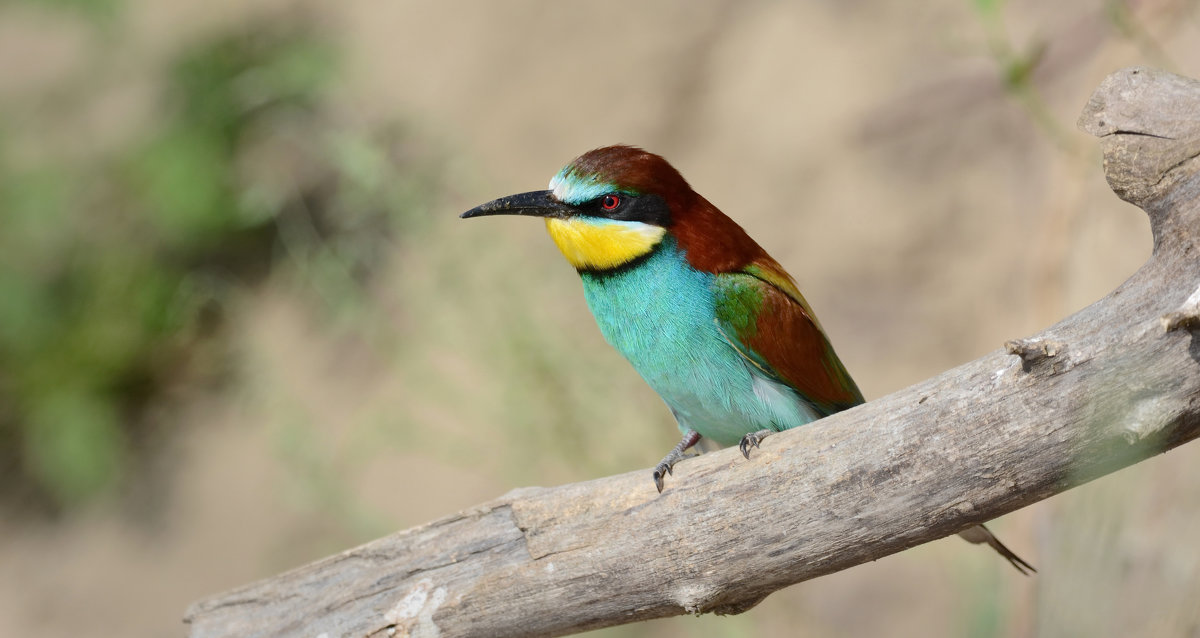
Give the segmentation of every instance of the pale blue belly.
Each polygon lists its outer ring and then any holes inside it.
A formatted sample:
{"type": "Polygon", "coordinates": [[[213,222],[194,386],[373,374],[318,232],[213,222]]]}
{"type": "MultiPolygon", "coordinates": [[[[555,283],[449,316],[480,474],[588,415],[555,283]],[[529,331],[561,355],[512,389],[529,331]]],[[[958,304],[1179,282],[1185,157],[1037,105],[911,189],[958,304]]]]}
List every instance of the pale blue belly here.
{"type": "Polygon", "coordinates": [[[623,354],[673,411],[682,429],[689,428],[725,446],[737,443],[744,434],[766,428],[781,430],[811,422],[817,415],[790,388],[770,380],[746,362],[723,337],[714,321],[714,304],[711,289],[713,275],[693,270],[669,238],[649,259],[628,270],[608,275],[582,274],[586,299],[606,340],[623,354]]]}

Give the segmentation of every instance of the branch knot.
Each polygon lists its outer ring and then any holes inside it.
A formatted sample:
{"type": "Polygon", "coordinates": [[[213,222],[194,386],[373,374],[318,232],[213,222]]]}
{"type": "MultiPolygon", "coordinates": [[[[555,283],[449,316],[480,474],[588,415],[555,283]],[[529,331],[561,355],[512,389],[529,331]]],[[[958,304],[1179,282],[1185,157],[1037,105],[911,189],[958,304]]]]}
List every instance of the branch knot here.
{"type": "MultiPolygon", "coordinates": [[[[1067,347],[1064,343],[1052,340],[1036,338],[1010,340],[1005,343],[1005,348],[1008,353],[1020,357],[1022,361],[1022,371],[1029,373],[1035,367],[1065,352],[1067,347]]],[[[1057,366],[1052,372],[1059,372],[1057,366]]]]}
{"type": "Polygon", "coordinates": [[[1165,332],[1170,332],[1183,329],[1193,331],[1200,329],[1200,287],[1177,309],[1162,316],[1160,320],[1165,332]]]}

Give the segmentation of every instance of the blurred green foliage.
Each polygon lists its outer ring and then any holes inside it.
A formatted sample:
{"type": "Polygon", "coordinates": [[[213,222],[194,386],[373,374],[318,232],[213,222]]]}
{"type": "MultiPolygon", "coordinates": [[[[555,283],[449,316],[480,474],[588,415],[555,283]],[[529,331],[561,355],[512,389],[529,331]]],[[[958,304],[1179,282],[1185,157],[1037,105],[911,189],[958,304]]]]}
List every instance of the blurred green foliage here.
{"type": "Polygon", "coordinates": [[[123,4],[123,0],[9,0],[15,3],[19,2],[28,5],[51,9],[61,9],[74,11],[94,21],[108,21],[118,15],[120,9],[123,4]]]}
{"type": "MultiPolygon", "coordinates": [[[[301,26],[255,24],[192,46],[164,69],[162,107],[131,141],[97,156],[29,160],[15,151],[0,127],[0,402],[0,472],[9,501],[48,506],[50,510],[74,507],[110,490],[144,452],[145,444],[171,425],[149,417],[146,408],[180,383],[219,379],[224,368],[221,326],[232,292],[287,263],[335,306],[354,293],[386,248],[399,198],[409,197],[417,175],[385,181],[395,165],[386,144],[367,134],[341,133],[321,100],[338,65],[334,48],[301,26]]],[[[51,117],[23,126],[55,127],[51,117]]]]}
{"type": "MultiPolygon", "coordinates": [[[[1055,144],[1061,151],[1085,161],[1090,157],[1090,147],[1074,134],[1072,127],[1059,121],[1046,101],[1034,79],[1044,61],[1050,43],[1040,36],[1035,36],[1028,43],[1017,44],[1009,31],[1006,20],[1006,0],[968,0],[985,32],[989,53],[995,64],[1005,91],[1023,107],[1035,123],[1055,144]]],[[[1146,57],[1158,66],[1171,70],[1178,68],[1153,36],[1149,34],[1133,11],[1134,2],[1127,0],[1103,0],[1104,14],[1116,32],[1139,48],[1146,57]]]]}

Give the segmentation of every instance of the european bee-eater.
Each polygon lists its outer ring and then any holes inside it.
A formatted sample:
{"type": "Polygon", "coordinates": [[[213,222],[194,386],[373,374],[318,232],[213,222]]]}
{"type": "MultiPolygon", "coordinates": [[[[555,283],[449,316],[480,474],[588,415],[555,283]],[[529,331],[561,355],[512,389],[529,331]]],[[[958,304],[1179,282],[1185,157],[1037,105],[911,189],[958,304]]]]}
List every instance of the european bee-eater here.
{"type": "MultiPolygon", "coordinates": [[[[593,150],[572,161],[552,178],[548,189],[499,198],[461,214],[465,218],[493,215],[542,216],[551,237],[582,279],[586,300],[606,340],[624,356],[669,406],[683,439],[654,467],[653,480],[661,493],[665,476],[703,436],[721,445],[738,444],[746,459],[767,435],[803,425],[864,402],[862,394],[836,354],[815,315],[790,275],[734,221],[691,188],[679,172],[661,157],[638,148],[618,145],[593,150]]],[[[1023,573],[1031,568],[980,525],[961,534],[969,541],[991,545],[1023,573]]]]}

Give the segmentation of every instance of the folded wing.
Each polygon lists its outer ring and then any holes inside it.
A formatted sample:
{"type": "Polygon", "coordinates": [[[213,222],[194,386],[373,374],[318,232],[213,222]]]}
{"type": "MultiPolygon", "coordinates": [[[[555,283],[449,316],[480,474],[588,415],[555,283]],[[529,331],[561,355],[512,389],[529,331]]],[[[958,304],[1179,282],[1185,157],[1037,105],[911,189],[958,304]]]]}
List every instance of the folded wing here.
{"type": "Polygon", "coordinates": [[[738,272],[729,272],[715,275],[716,323],[729,343],[749,362],[769,377],[793,388],[824,417],[864,402],[860,391],[838,358],[811,309],[787,274],[773,261],[755,261],[738,272]]]}

